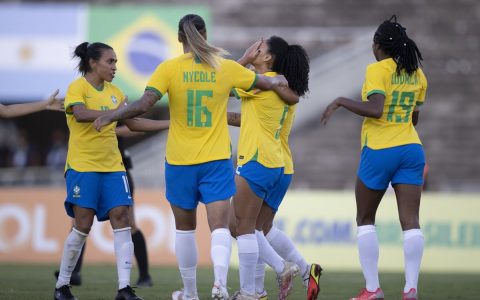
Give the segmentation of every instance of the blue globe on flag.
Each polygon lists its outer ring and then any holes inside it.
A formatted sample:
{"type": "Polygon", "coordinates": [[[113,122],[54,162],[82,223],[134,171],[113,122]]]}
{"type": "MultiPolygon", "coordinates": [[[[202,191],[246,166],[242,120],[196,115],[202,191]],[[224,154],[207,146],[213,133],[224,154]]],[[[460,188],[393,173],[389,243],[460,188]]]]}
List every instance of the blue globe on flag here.
{"type": "Polygon", "coordinates": [[[127,56],[131,66],[135,72],[142,76],[147,76],[151,75],[159,63],[169,58],[169,46],[162,36],[155,32],[151,31],[141,31],[134,35],[127,46],[127,56]]]}

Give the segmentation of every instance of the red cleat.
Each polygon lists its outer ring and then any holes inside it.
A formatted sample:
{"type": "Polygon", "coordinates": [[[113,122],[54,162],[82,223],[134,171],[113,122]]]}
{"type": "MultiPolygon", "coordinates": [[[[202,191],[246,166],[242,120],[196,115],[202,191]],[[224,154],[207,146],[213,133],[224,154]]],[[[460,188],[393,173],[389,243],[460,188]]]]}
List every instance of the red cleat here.
{"type": "Polygon", "coordinates": [[[352,300],[384,300],[384,295],[383,291],[379,288],[374,292],[370,292],[365,288],[360,291],[360,292],[357,297],[351,298],[349,299],[352,300]]]}
{"type": "Polygon", "coordinates": [[[307,286],[307,300],[316,300],[320,291],[320,278],[322,271],[322,269],[320,265],[316,264],[311,264],[310,269],[307,286]]]}
{"type": "Polygon", "coordinates": [[[415,288],[411,288],[407,293],[403,293],[403,295],[402,300],[417,300],[417,292],[415,288]]]}

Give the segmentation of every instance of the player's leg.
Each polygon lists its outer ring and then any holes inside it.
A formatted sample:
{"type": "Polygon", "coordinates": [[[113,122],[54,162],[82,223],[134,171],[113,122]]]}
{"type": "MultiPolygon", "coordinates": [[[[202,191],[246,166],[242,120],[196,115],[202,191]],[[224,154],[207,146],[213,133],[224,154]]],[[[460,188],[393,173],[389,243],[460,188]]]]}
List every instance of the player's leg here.
{"type": "MultiPolygon", "coordinates": [[[[146,242],[145,238],[141,229],[137,227],[134,210],[134,205],[130,206],[129,217],[132,236],[132,240],[134,245],[134,255],[136,259],[139,271],[139,277],[136,284],[139,287],[147,287],[152,286],[152,282],[151,277],[149,273],[149,268],[147,248],[146,242]]],[[[128,168],[126,174],[131,195],[133,198],[135,185],[134,184],[133,179],[128,168]]]]}
{"type": "Polygon", "coordinates": [[[423,182],[423,173],[425,162],[425,156],[421,145],[415,144],[403,146],[399,148],[402,152],[402,162],[400,167],[392,179],[392,184],[396,194],[399,216],[404,238],[404,254],[405,276],[406,281],[403,292],[404,292],[403,299],[417,299],[417,286],[424,246],[424,240],[419,221],[419,212],[422,186],[423,182]]]}
{"type": "Polygon", "coordinates": [[[277,253],[268,241],[264,234],[263,229],[264,223],[273,217],[274,213],[273,209],[264,201],[256,222],[256,234],[259,247],[259,258],[260,262],[264,261],[266,263],[277,273],[277,281],[279,289],[279,299],[285,299],[293,288],[293,282],[300,269],[294,262],[287,261],[277,253]]]}
{"type": "Polygon", "coordinates": [[[236,175],[235,180],[237,191],[233,199],[233,206],[235,213],[235,219],[236,227],[235,229],[238,248],[240,284],[240,293],[248,295],[255,295],[255,279],[252,275],[255,271],[259,255],[259,250],[257,238],[255,234],[255,229],[256,219],[261,207],[263,200],[256,195],[250,188],[245,178],[236,175]]]}
{"type": "Polygon", "coordinates": [[[361,267],[366,282],[366,286],[365,290],[372,293],[376,293],[380,288],[378,273],[379,246],[375,226],[375,218],[377,209],[386,190],[376,190],[370,189],[364,184],[360,178],[357,179],[355,190],[357,209],[357,214],[356,218],[357,222],[357,242],[361,267]]]}

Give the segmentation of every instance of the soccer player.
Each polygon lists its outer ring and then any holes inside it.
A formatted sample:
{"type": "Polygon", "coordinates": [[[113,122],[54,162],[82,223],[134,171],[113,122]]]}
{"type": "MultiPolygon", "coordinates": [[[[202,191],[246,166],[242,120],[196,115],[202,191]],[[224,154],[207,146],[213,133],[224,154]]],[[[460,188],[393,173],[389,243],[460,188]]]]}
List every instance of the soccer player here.
{"type": "Polygon", "coordinates": [[[63,111],[64,105],[63,100],[57,100],[55,97],[58,95],[59,91],[57,88],[46,100],[36,102],[7,105],[0,104],[0,118],[12,118],[34,113],[39,111],[46,110],[63,111]]]}
{"type": "Polygon", "coordinates": [[[246,90],[256,87],[262,89],[271,89],[277,86],[287,86],[284,76],[270,77],[258,75],[233,61],[223,58],[224,50],[211,45],[206,40],[207,33],[204,20],[198,15],[190,14],[183,17],[179,22],[178,39],[183,45],[184,54],[161,63],[154,72],[141,99],[122,109],[99,117],[95,122],[95,127],[99,130],[114,121],[133,117],[145,112],[168,92],[170,116],[170,126],[166,151],[166,198],[170,202],[176,225],[176,236],[175,251],[183,283],[183,290],[173,292],[172,299],[198,299],[196,280],[197,250],[195,238],[196,220],[196,209],[200,201],[206,205],[208,223],[212,233],[211,252],[215,280],[212,292],[212,299],[228,299],[226,283],[231,247],[231,239],[228,225],[229,199],[235,192],[234,175],[228,130],[226,109],[230,90],[236,87],[246,90]]]}
{"type": "MultiPolygon", "coordinates": [[[[130,276],[133,252],[129,215],[129,208],[132,204],[128,183],[118,146],[115,131],[116,123],[112,124],[99,133],[92,125],[93,120],[109,111],[121,107],[125,97],[121,91],[112,83],[116,70],[116,55],[111,47],[102,43],[90,43],[85,42],[77,46],[73,55],[79,58],[78,70],[84,75],[71,83],[67,91],[65,102],[65,112],[70,134],[65,174],[67,193],[65,208],[68,215],[74,219],[74,227],[65,241],[59,274],[54,294],[54,300],[71,300],[76,299],[71,293],[69,284],[71,275],[92,225],[95,215],[99,221],[110,220],[113,231],[119,286],[115,300],[139,300],[130,286],[130,276]]],[[[130,129],[136,131],[151,131],[163,129],[163,124],[143,119],[133,119],[124,121],[130,129]]]]}
{"type": "MultiPolygon", "coordinates": [[[[275,92],[246,92],[236,89],[236,94],[242,98],[241,124],[238,155],[238,163],[236,180],[237,192],[233,199],[234,215],[231,219],[232,233],[236,236],[239,247],[240,273],[240,291],[237,295],[239,299],[267,298],[263,283],[265,262],[271,266],[277,274],[277,279],[279,286],[279,299],[285,299],[293,286],[293,278],[299,270],[297,265],[286,260],[277,254],[278,250],[273,248],[265,237],[263,229],[270,230],[270,225],[289,184],[291,179],[290,175],[293,171],[290,152],[288,148],[288,137],[293,120],[294,109],[299,97],[305,94],[308,90],[309,59],[304,49],[297,45],[290,45],[280,37],[274,36],[265,41],[259,41],[247,50],[245,55],[238,61],[243,65],[251,64],[257,72],[272,76],[278,73],[285,76],[292,90],[284,89],[275,92]],[[287,128],[282,127],[288,119],[287,128]],[[255,279],[252,275],[257,268],[255,279]],[[242,252],[242,246],[247,250],[242,252]],[[285,141],[287,146],[283,147],[285,141]],[[287,162],[286,157],[290,158],[287,162]]],[[[302,265],[302,271],[308,275],[308,264],[302,265]]]]}
{"type": "Polygon", "coordinates": [[[322,123],[326,124],[334,111],[341,106],[354,113],[365,117],[362,128],[361,140],[362,150],[355,191],[357,207],[357,222],[358,230],[357,237],[360,261],[367,286],[353,300],[374,299],[385,299],[379,284],[378,271],[379,247],[375,227],[375,217],[378,206],[389,184],[393,186],[396,195],[400,222],[403,232],[404,240],[405,284],[403,292],[403,299],[417,299],[417,285],[424,244],[424,240],[419,223],[419,210],[425,161],[422,145],[414,126],[417,124],[420,108],[424,102],[427,85],[426,77],[419,67],[422,56],[414,41],[409,38],[404,27],[398,23],[395,15],[380,25],[374,35],[372,49],[377,62],[367,66],[366,76],[362,91],[362,102],[340,97],[328,105],[322,116],[322,123]]]}

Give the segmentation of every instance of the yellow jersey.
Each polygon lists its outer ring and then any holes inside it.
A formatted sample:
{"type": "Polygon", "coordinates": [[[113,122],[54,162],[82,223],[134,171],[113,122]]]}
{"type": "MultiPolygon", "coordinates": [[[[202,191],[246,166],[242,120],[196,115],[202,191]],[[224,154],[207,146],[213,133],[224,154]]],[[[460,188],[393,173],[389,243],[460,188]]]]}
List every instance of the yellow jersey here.
{"type": "MultiPolygon", "coordinates": [[[[282,126],[288,114],[289,108],[287,104],[273,91],[261,91],[247,92],[237,89],[235,91],[242,101],[241,106],[241,123],[238,149],[237,162],[239,166],[243,165],[250,161],[256,161],[266,167],[271,168],[285,167],[284,158],[282,150],[281,134],[282,126]]],[[[275,77],[276,72],[268,72],[263,75],[275,77]]]]}
{"type": "Polygon", "coordinates": [[[193,57],[192,53],[187,53],[175,58],[165,61],[158,66],[152,75],[145,89],[155,91],[159,97],[168,93],[170,116],[170,126],[168,134],[166,150],[166,159],[169,164],[178,165],[190,165],[223,159],[229,159],[231,155],[231,145],[227,121],[227,104],[231,88],[251,89],[255,85],[256,79],[256,74],[231,60],[221,58],[217,70],[193,57]]]}
{"type": "Polygon", "coordinates": [[[114,109],[118,107],[124,99],[124,95],[116,86],[106,81],[102,90],[98,90],[89,83],[84,77],[80,77],[71,83],[68,88],[65,99],[65,108],[67,124],[70,132],[66,165],[66,169],[73,169],[79,172],[110,172],[125,171],[122,161],[121,155],[119,151],[117,137],[115,132],[116,122],[108,125],[99,132],[95,129],[92,122],[83,123],[77,122],[72,110],[72,107],[76,105],[83,105],[88,109],[101,111],[114,109]]]}
{"type": "Polygon", "coordinates": [[[423,72],[420,68],[410,76],[403,71],[399,74],[396,73],[397,64],[391,57],[378,62],[371,64],[367,67],[365,79],[362,90],[362,101],[368,101],[368,96],[377,93],[385,96],[384,107],[382,117],[378,119],[366,117],[363,122],[361,138],[362,147],[367,146],[373,149],[381,149],[408,144],[422,144],[412,122],[412,114],[415,108],[424,103],[427,86],[427,81],[423,72]]]}
{"type": "Polygon", "coordinates": [[[284,174],[294,174],[294,167],[293,160],[291,152],[289,145],[289,137],[293,124],[295,116],[296,105],[289,105],[288,108],[288,112],[280,132],[280,136],[285,167],[284,165],[284,174]]]}

